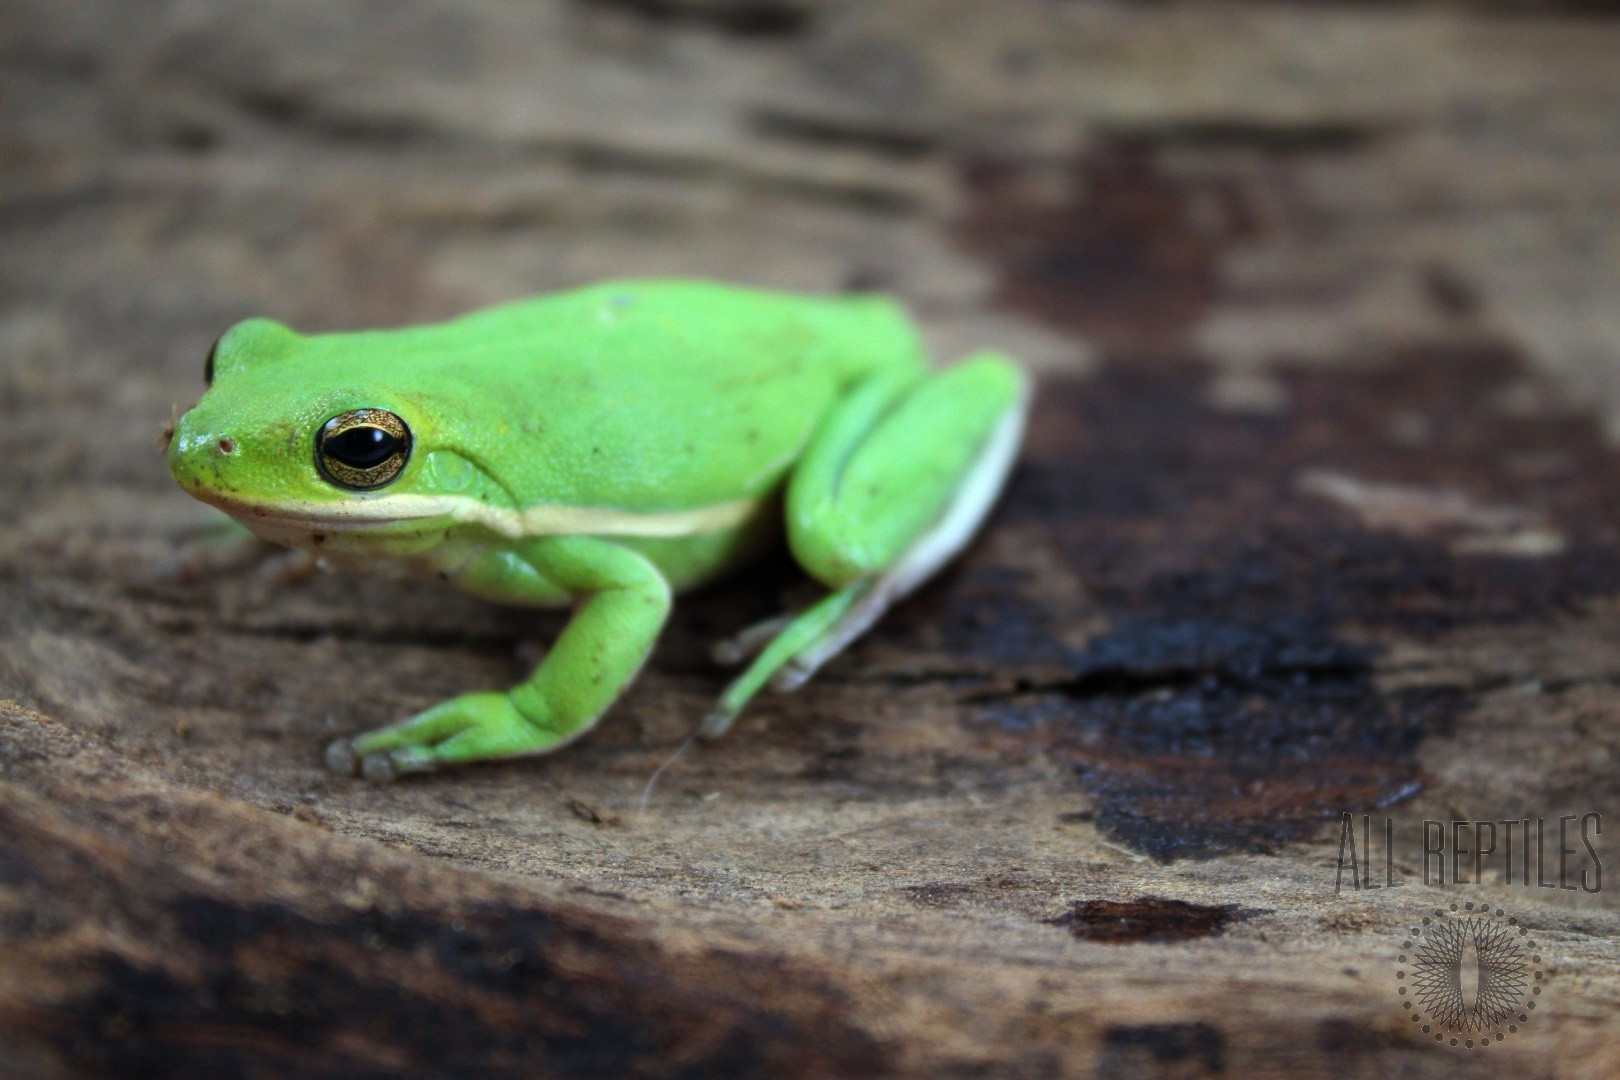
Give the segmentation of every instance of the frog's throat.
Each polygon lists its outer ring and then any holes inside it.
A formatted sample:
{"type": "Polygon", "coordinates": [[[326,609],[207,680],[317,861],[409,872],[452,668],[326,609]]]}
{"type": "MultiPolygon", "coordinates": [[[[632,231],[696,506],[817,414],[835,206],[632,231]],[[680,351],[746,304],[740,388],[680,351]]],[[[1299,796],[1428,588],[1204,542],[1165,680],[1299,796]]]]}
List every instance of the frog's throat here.
{"type": "Polygon", "coordinates": [[[341,532],[367,530],[393,525],[432,521],[481,526],[510,539],[560,535],[602,535],[648,537],[682,537],[719,531],[743,524],[762,507],[762,499],[740,499],[691,509],[641,512],[599,507],[540,505],[521,510],[491,505],[465,496],[397,494],[363,496],[337,503],[292,501],[260,502],[206,499],[250,526],[268,522],[341,532]]]}

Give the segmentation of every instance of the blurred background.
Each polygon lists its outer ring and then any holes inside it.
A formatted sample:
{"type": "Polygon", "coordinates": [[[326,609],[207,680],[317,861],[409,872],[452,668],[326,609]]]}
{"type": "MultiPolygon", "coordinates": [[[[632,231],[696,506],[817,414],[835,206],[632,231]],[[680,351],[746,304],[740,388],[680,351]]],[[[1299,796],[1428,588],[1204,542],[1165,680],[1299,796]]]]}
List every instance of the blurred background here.
{"type": "MultiPolygon", "coordinates": [[[[293,1074],[316,1063],[340,1076],[419,1063],[488,1075],[664,1073],[854,1075],[1466,1075],[1469,1059],[1429,1055],[1399,1030],[1383,956],[1417,889],[1335,898],[1331,872],[1339,811],[1437,817],[1580,813],[1615,802],[1620,589],[1620,5],[1591,2],[1093,2],[1089,0],[4,0],[0,14],[0,819],[0,1048],[8,1075],[293,1074]],[[333,577],[282,589],[252,572],[177,580],[173,563],[203,519],[167,476],[157,435],[200,391],[208,344],[236,319],[266,314],[306,332],[405,324],[607,277],[697,276],[816,292],[886,290],[911,305],[941,360],[987,345],[1021,356],[1043,379],[1025,458],[984,541],[816,682],[670,770],[648,816],[636,800],[720,687],[705,643],[776,608],[783,567],[685,604],[639,687],[592,736],[554,758],[381,791],[325,775],[319,747],[469,687],[512,680],[557,624],[431,591],[333,577]]],[[[1614,1075],[1619,923],[1609,899],[1495,885],[1560,946],[1550,1021],[1497,1051],[1518,1074],[1614,1075]]]]}
{"type": "MultiPolygon", "coordinates": [[[[417,321],[605,276],[696,274],[804,289],[885,288],[916,304],[944,351],[990,337],[1042,364],[1076,366],[1086,354],[1185,353],[1233,377],[1232,392],[1266,399],[1269,364],[1364,360],[1406,342],[1485,334],[1513,346],[1575,396],[1620,408],[1616,373],[1620,82],[1612,72],[1618,28],[1596,3],[1228,4],[749,0],[552,0],[548,2],[10,2],[3,16],[3,336],[7,401],[37,400],[41,381],[87,381],[83,403],[116,392],[128,414],[158,414],[196,390],[195,361],[224,324],[266,311],[309,330],[417,321]],[[109,350],[142,374],[109,387],[99,357],[109,350]]],[[[123,455],[99,455],[86,478],[129,479],[123,455]]]]}

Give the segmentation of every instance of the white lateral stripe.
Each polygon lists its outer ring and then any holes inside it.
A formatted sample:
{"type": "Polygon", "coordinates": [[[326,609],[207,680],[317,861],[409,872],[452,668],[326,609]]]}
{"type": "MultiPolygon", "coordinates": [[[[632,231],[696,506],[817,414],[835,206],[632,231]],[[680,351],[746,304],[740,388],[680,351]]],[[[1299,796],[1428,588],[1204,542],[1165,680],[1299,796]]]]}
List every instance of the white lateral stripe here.
{"type": "Polygon", "coordinates": [[[468,496],[400,494],[359,498],[347,503],[327,504],[297,502],[247,508],[247,512],[308,522],[312,527],[357,528],[367,525],[448,517],[458,523],[482,525],[510,539],[559,535],[602,535],[656,537],[680,537],[710,532],[742,524],[761,506],[759,500],[743,499],[687,510],[638,513],[616,509],[551,505],[535,506],[522,511],[490,505],[468,496]]]}
{"type": "Polygon", "coordinates": [[[600,534],[653,537],[678,537],[711,532],[740,525],[750,517],[760,505],[757,500],[741,499],[691,510],[648,513],[636,513],[603,508],[584,508],[557,506],[532,507],[522,513],[523,533],[530,536],[600,534]]]}

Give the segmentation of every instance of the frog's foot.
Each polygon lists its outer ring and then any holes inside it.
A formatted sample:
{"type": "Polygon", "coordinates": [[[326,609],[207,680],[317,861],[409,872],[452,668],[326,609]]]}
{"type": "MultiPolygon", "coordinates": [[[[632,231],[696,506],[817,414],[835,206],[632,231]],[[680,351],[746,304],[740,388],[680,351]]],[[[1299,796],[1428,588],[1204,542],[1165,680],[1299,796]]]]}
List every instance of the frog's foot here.
{"type": "Polygon", "coordinates": [[[856,603],[865,588],[858,585],[832,592],[806,610],[796,615],[786,615],[751,628],[743,634],[771,626],[761,637],[775,633],[743,674],[730,684],[713,710],[702,721],[698,733],[701,738],[716,739],[730,729],[736,717],[751,698],[768,682],[786,670],[796,658],[815,649],[837,631],[839,624],[856,603]]]}
{"type": "MultiPolygon", "coordinates": [[[[713,739],[727,731],[742,708],[767,683],[780,693],[795,690],[965,546],[989,512],[1015,458],[1029,396],[1022,372],[1001,357],[986,355],[910,386],[886,387],[876,384],[851,399],[843,413],[824,425],[789,488],[790,539],[799,562],[833,589],[817,603],[787,621],[742,675],[729,686],[699,729],[700,736],[713,739]]],[[[765,623],[738,636],[751,638],[765,623]]]]}
{"type": "Polygon", "coordinates": [[[736,665],[758,654],[783,630],[792,622],[794,617],[792,613],[784,613],[748,626],[731,637],[720,640],[711,647],[711,656],[715,663],[727,666],[736,665]]]}
{"type": "Polygon", "coordinates": [[[506,693],[488,692],[461,695],[404,721],[352,739],[339,739],[328,746],[324,758],[329,771],[346,776],[361,776],[374,783],[387,783],[406,775],[436,771],[441,767],[477,760],[539,753],[553,749],[573,736],[561,736],[530,720],[506,693]]]}

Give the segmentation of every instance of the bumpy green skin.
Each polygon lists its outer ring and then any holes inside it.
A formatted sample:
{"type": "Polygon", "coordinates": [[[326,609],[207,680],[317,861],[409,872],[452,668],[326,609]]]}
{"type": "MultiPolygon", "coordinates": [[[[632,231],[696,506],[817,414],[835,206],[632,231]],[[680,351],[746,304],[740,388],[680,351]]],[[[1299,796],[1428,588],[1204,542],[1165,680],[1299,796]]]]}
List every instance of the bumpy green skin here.
{"type": "Polygon", "coordinates": [[[270,320],[252,319],[231,328],[214,348],[211,387],[178,424],[168,452],[179,486],[273,541],[313,551],[335,565],[376,572],[436,575],[477,596],[532,606],[577,605],[569,627],[531,678],[507,693],[466,694],[403,722],[331,748],[329,764],[380,779],[446,764],[552,750],[587,730],[640,668],[668,613],[671,593],[730,569],[782,531],[805,569],[833,589],[827,602],[788,625],[726,698],[710,730],[721,730],[761,684],[831,634],[842,611],[886,606],[883,584],[969,488],[1001,483],[975,464],[1021,410],[1028,390],[1022,373],[1003,357],[981,356],[938,375],[929,374],[913,325],[895,304],[877,297],[816,299],[696,282],[614,282],[487,310],[433,326],[303,337],[270,320]],[[399,476],[373,491],[345,490],[316,467],[316,435],[330,418],[354,409],[386,409],[409,425],[411,453],[399,476]]]}

